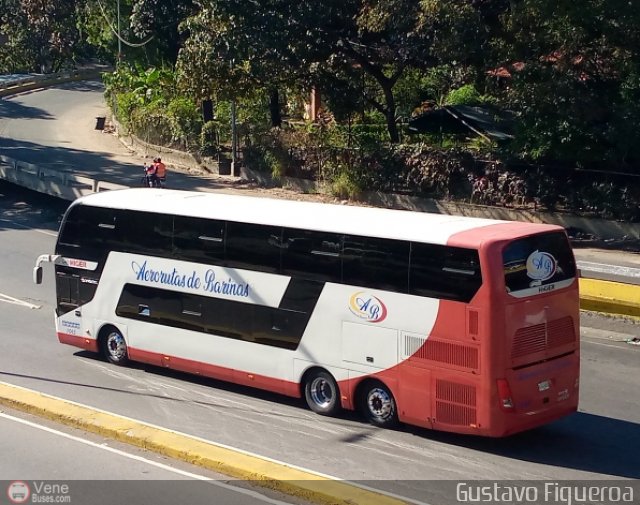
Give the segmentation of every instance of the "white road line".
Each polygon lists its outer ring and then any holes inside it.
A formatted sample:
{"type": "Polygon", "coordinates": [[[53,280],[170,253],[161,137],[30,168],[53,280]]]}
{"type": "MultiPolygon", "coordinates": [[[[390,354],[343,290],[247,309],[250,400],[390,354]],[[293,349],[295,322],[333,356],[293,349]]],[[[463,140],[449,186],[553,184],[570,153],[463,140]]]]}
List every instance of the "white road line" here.
{"type": "Polygon", "coordinates": [[[7,295],[0,293],[0,302],[10,303],[27,307],[31,309],[38,309],[42,307],[39,305],[35,305],[7,295]]]}
{"type": "Polygon", "coordinates": [[[0,222],[7,222],[19,227],[30,230],[50,236],[55,237],[59,236],[58,235],[57,233],[49,231],[31,227],[18,223],[14,221],[4,219],[0,219],[0,222]]]}
{"type": "Polygon", "coordinates": [[[628,277],[636,278],[640,277],[640,268],[628,266],[624,266],[616,265],[585,261],[577,261],[577,267],[585,271],[613,274],[628,277]]]}
{"type": "MultiPolygon", "coordinates": [[[[616,345],[608,343],[602,342],[598,342],[590,340],[589,342],[590,344],[603,346],[615,348],[619,349],[624,348],[624,346],[616,345]]],[[[614,341],[619,343],[622,341],[614,341]]]]}
{"type": "Polygon", "coordinates": [[[289,503],[267,497],[258,492],[217,481],[205,476],[182,470],[132,454],[104,445],[87,440],[20,418],[0,412],[0,417],[16,422],[59,436],[93,447],[113,453],[127,458],[154,466],[164,470],[196,480],[204,481],[212,485],[245,495],[250,496],[258,500],[275,505],[290,505],[289,503]]]}
{"type": "MultiPolygon", "coordinates": [[[[215,446],[252,457],[262,459],[283,466],[328,479],[338,481],[396,499],[417,505],[430,505],[429,503],[368,486],[361,483],[343,479],[296,465],[255,453],[229,445],[211,441],[204,438],[192,435],[176,430],[165,428],[155,424],[141,421],[119,414],[95,407],[91,407],[85,404],[71,400],[65,399],[64,402],[105,414],[115,416],[136,423],[141,423],[152,428],[186,437],[209,444],[214,444],[215,446]]],[[[0,381],[0,384],[4,384],[12,388],[28,391],[33,391],[28,388],[0,381]]],[[[46,397],[51,395],[41,393],[46,397]]]]}

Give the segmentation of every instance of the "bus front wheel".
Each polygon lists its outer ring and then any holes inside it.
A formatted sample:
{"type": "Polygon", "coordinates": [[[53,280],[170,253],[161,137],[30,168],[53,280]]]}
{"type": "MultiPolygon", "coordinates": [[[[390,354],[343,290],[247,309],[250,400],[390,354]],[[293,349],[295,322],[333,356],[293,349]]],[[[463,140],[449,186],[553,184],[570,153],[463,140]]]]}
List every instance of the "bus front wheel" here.
{"type": "Polygon", "coordinates": [[[369,382],[363,386],[360,396],[360,409],[365,418],[373,425],[380,427],[388,428],[394,426],[398,421],[396,403],[392,393],[383,383],[377,382],[369,382]]]}
{"type": "Polygon", "coordinates": [[[101,340],[103,356],[111,363],[122,366],[127,364],[128,360],[128,351],[125,339],[124,338],[120,331],[113,327],[109,327],[101,340]]]}
{"type": "Polygon", "coordinates": [[[315,412],[322,415],[333,416],[337,414],[341,408],[339,394],[339,390],[336,382],[328,372],[321,370],[311,371],[305,382],[305,399],[310,409],[315,412]]]}

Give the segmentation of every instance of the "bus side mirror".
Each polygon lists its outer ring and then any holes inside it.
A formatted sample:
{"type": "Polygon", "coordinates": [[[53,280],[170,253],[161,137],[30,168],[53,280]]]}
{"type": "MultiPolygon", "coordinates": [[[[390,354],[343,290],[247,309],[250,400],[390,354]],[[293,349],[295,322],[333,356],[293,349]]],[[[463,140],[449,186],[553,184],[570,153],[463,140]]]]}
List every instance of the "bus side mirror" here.
{"type": "Polygon", "coordinates": [[[33,282],[36,284],[41,284],[42,282],[42,267],[38,266],[33,268],[33,282]]]}

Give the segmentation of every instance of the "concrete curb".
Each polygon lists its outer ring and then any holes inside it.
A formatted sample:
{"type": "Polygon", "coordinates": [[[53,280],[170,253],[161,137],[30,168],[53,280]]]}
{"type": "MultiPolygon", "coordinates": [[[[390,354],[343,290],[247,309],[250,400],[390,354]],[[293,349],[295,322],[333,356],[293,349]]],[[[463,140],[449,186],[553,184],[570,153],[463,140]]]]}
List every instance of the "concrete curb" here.
{"type": "Polygon", "coordinates": [[[588,278],[580,278],[580,309],[634,317],[640,317],[640,286],[636,285],[588,278]]]}
{"type": "Polygon", "coordinates": [[[401,499],[318,474],[217,444],[209,441],[120,416],[0,381],[0,404],[61,423],[146,449],[205,468],[270,489],[278,491],[323,505],[407,505],[401,499]]]}

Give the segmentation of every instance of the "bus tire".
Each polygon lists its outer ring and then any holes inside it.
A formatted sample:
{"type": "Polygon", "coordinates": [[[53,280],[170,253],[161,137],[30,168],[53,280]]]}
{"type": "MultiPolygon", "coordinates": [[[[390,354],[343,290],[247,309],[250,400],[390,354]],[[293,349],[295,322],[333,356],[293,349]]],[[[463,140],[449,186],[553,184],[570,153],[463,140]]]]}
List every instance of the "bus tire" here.
{"type": "Polygon", "coordinates": [[[336,415],[341,409],[338,386],[332,375],[323,370],[314,370],[308,374],[305,383],[305,398],[308,405],[311,410],[321,415],[332,416],[336,415]]]}
{"type": "Polygon", "coordinates": [[[104,330],[103,336],[101,339],[101,348],[103,356],[111,363],[116,365],[123,366],[128,363],[128,350],[125,339],[119,330],[114,327],[109,327],[104,330]]]}
{"type": "Polygon", "coordinates": [[[359,406],[361,412],[368,422],[378,427],[389,428],[394,426],[398,423],[397,408],[395,400],[389,388],[379,381],[369,381],[362,386],[359,397],[359,406]]]}

